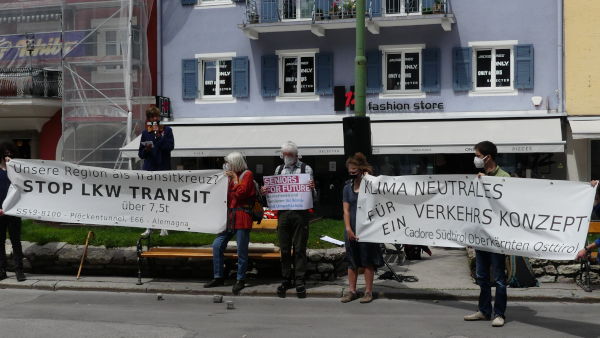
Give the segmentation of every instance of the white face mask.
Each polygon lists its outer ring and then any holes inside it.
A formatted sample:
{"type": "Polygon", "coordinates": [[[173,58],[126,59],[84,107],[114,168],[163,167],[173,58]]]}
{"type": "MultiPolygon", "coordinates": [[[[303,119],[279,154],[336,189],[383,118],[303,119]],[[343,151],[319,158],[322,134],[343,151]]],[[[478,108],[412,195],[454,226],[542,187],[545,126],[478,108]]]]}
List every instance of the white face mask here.
{"type": "Polygon", "coordinates": [[[474,166],[479,169],[484,168],[485,162],[483,158],[480,158],[476,156],[474,158],[474,166]]]}
{"type": "Polygon", "coordinates": [[[230,167],[229,163],[224,163],[223,166],[223,170],[225,171],[229,171],[231,170],[230,167]]]}
{"type": "Polygon", "coordinates": [[[290,166],[297,162],[295,157],[284,156],[284,162],[285,166],[290,166]]]}

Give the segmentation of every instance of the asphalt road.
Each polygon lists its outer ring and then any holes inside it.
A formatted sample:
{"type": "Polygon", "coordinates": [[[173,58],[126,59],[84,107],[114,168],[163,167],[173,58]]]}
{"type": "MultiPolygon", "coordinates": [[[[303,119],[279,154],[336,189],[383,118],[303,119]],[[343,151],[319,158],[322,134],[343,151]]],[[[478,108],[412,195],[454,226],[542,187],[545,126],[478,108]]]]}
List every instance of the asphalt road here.
{"type": "Polygon", "coordinates": [[[449,301],[408,301],[379,299],[370,304],[351,303],[342,304],[336,299],[316,298],[298,299],[290,297],[286,299],[255,297],[224,297],[224,301],[233,300],[235,309],[228,311],[226,303],[215,304],[210,296],[163,295],[164,300],[158,300],[155,294],[26,290],[4,289],[0,291],[0,337],[47,337],[145,337],[247,337],[490,337],[600,337],[599,308],[597,304],[558,303],[509,303],[507,322],[504,328],[492,328],[490,322],[463,322],[462,316],[473,311],[476,305],[471,302],[449,301]]]}

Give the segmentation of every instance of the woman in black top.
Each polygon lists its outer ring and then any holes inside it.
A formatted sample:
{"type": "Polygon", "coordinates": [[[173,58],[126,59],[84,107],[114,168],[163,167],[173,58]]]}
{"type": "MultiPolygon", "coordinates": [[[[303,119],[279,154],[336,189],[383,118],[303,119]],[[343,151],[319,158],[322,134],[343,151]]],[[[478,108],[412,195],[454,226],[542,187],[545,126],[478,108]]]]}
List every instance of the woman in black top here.
{"type": "Polygon", "coordinates": [[[5,215],[2,206],[11,183],[7,176],[6,166],[9,161],[14,157],[16,152],[12,144],[7,143],[0,146],[0,154],[2,154],[0,161],[0,280],[7,278],[6,272],[7,262],[5,249],[6,233],[8,231],[13,250],[13,256],[15,264],[15,271],[17,280],[22,281],[26,280],[23,270],[22,260],[23,256],[20,237],[21,231],[21,219],[13,216],[5,215]]]}
{"type": "Polygon", "coordinates": [[[361,303],[370,303],[373,299],[372,292],[375,269],[384,265],[379,244],[375,243],[358,242],[358,237],[356,237],[356,213],[358,194],[359,189],[362,178],[365,173],[372,174],[372,168],[367,161],[365,156],[361,153],[357,153],[346,160],[346,166],[352,179],[345,186],[343,192],[343,203],[345,230],[345,236],[346,258],[348,265],[349,292],[342,297],[341,302],[346,303],[358,298],[356,287],[359,268],[364,268],[365,286],[364,296],[360,300],[361,303]]]}

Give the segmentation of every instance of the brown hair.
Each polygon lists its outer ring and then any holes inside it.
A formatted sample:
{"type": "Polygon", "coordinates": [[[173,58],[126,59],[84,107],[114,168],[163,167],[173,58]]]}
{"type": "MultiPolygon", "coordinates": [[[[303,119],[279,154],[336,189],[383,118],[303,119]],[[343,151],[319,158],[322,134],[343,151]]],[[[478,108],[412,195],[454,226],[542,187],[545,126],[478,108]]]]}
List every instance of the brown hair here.
{"type": "Polygon", "coordinates": [[[367,158],[366,157],[363,153],[359,152],[357,152],[346,160],[346,167],[348,168],[349,165],[353,165],[355,166],[360,170],[367,173],[371,174],[373,173],[373,169],[371,165],[367,162],[367,158]]]}
{"type": "Polygon", "coordinates": [[[146,119],[148,120],[153,117],[160,117],[160,111],[156,106],[152,105],[146,111],[146,119]]]}

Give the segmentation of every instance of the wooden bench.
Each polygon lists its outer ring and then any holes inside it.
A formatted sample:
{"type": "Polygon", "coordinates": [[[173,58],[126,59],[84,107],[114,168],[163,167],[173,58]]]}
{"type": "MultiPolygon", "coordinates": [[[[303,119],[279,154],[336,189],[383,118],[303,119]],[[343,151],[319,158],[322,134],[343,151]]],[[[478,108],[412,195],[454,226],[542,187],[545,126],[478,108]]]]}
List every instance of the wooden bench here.
{"type": "MultiPolygon", "coordinates": [[[[590,272],[591,272],[590,261],[594,261],[597,260],[598,250],[594,250],[583,259],[581,263],[581,268],[579,273],[576,278],[576,283],[584,290],[588,292],[592,291],[590,272]]],[[[600,221],[592,221],[589,226],[588,235],[593,234],[600,234],[600,221]]],[[[585,246],[591,244],[586,240],[585,246]]]]}
{"type": "MultiPolygon", "coordinates": [[[[136,285],[141,285],[143,259],[156,258],[184,258],[209,259],[213,258],[212,248],[183,248],[161,247],[152,247],[149,235],[147,238],[140,238],[137,242],[138,281],[136,285]],[[146,239],[146,249],[144,252],[142,241],[146,239]]],[[[249,252],[249,260],[280,260],[281,256],[280,251],[274,252],[249,252]]],[[[277,227],[277,219],[269,219],[267,220],[262,220],[260,224],[254,223],[251,231],[274,231],[277,227]]],[[[227,250],[224,254],[226,259],[237,259],[237,252],[227,250]]]]}

